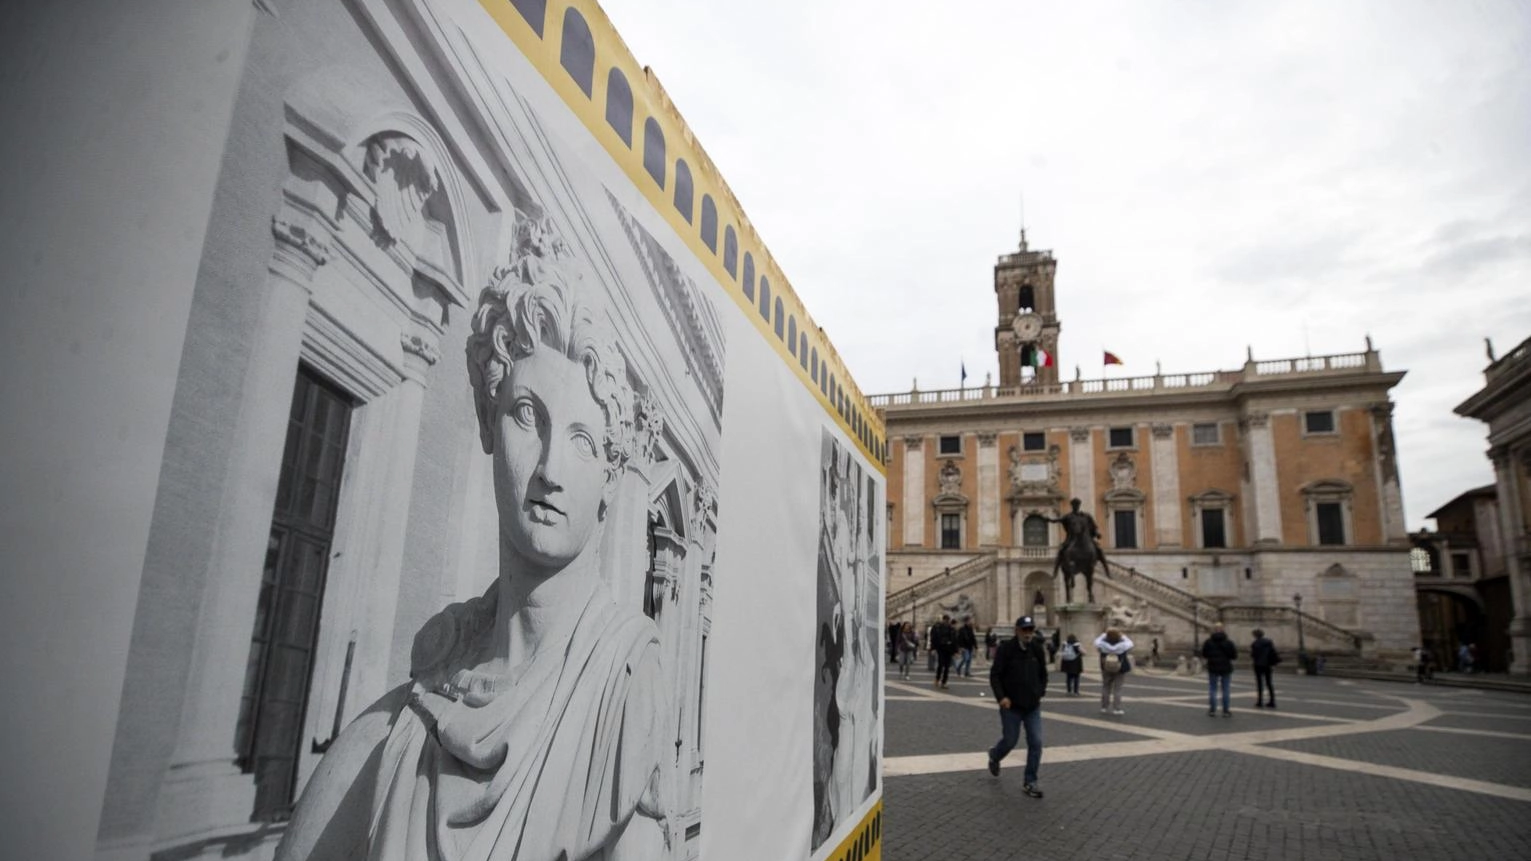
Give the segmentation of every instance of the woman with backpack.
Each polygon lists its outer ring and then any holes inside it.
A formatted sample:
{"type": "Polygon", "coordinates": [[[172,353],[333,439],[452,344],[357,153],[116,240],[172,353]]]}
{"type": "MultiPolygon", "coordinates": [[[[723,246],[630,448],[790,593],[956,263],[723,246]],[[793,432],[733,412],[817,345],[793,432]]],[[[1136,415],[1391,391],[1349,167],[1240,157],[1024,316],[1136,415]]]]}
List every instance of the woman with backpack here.
{"type": "Polygon", "coordinates": [[[1079,682],[1083,666],[1083,650],[1075,635],[1070,634],[1060,650],[1061,662],[1061,668],[1065,675],[1067,696],[1079,696],[1079,682]]]}
{"type": "Polygon", "coordinates": [[[1116,627],[1110,627],[1093,642],[1100,658],[1102,676],[1101,699],[1101,712],[1122,715],[1126,714],[1121,705],[1121,693],[1124,677],[1132,668],[1127,654],[1133,647],[1133,642],[1116,627]]]}

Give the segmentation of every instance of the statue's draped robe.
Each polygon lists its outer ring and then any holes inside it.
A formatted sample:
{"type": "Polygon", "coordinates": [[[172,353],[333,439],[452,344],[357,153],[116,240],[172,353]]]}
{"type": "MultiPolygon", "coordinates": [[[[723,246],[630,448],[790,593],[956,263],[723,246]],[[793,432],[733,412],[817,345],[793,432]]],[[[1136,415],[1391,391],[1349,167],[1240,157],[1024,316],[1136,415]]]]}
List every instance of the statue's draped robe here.
{"type": "Polygon", "coordinates": [[[492,677],[471,669],[487,656],[497,620],[498,586],[481,597],[450,606],[427,623],[415,640],[412,700],[396,716],[382,753],[369,837],[369,861],[577,861],[602,858],[635,813],[667,826],[661,770],[665,705],[656,628],[646,616],[617,607],[605,585],[598,585],[565,639],[542,643],[534,655],[502,677],[492,677]],[[445,681],[459,700],[437,693],[445,681]]]}

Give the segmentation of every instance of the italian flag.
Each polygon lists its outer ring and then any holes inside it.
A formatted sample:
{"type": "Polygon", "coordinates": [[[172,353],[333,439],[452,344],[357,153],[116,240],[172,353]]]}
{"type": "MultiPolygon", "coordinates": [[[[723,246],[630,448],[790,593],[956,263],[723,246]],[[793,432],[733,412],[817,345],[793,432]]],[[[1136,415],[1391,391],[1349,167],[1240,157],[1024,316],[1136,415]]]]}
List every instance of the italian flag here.
{"type": "Polygon", "coordinates": [[[1053,357],[1039,347],[1032,347],[1023,359],[1023,364],[1029,366],[1037,368],[1050,367],[1054,364],[1053,357]]]}

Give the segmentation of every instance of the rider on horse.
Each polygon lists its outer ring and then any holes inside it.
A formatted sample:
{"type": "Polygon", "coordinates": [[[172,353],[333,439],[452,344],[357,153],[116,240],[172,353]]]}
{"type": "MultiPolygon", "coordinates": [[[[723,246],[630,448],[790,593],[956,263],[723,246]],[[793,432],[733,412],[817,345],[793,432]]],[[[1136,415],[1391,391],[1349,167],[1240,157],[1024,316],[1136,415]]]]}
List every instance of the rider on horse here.
{"type": "Polygon", "coordinates": [[[1080,511],[1081,500],[1077,498],[1070,499],[1071,511],[1058,518],[1045,518],[1049,521],[1063,525],[1067,536],[1057,555],[1055,562],[1054,577],[1058,573],[1066,556],[1080,540],[1087,540],[1093,545],[1095,556],[1109,576],[1109,568],[1100,546],[1101,535],[1095,520],[1090,514],[1080,511]]]}

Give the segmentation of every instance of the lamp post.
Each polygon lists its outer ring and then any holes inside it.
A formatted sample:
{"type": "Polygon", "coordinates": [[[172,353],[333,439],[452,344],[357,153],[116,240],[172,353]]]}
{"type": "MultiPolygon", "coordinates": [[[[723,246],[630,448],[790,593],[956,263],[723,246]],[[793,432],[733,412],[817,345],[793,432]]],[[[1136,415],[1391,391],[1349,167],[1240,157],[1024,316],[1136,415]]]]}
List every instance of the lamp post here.
{"type": "Polygon", "coordinates": [[[1296,609],[1297,629],[1299,640],[1298,654],[1299,660],[1299,666],[1305,673],[1308,672],[1308,664],[1305,649],[1305,642],[1303,634],[1302,615],[1302,596],[1298,593],[1294,593],[1293,600],[1296,609]]]}
{"type": "Polygon", "coordinates": [[[1192,647],[1193,655],[1197,654],[1200,646],[1198,597],[1192,596],[1191,601],[1192,605],[1193,623],[1193,642],[1192,647]]]}

